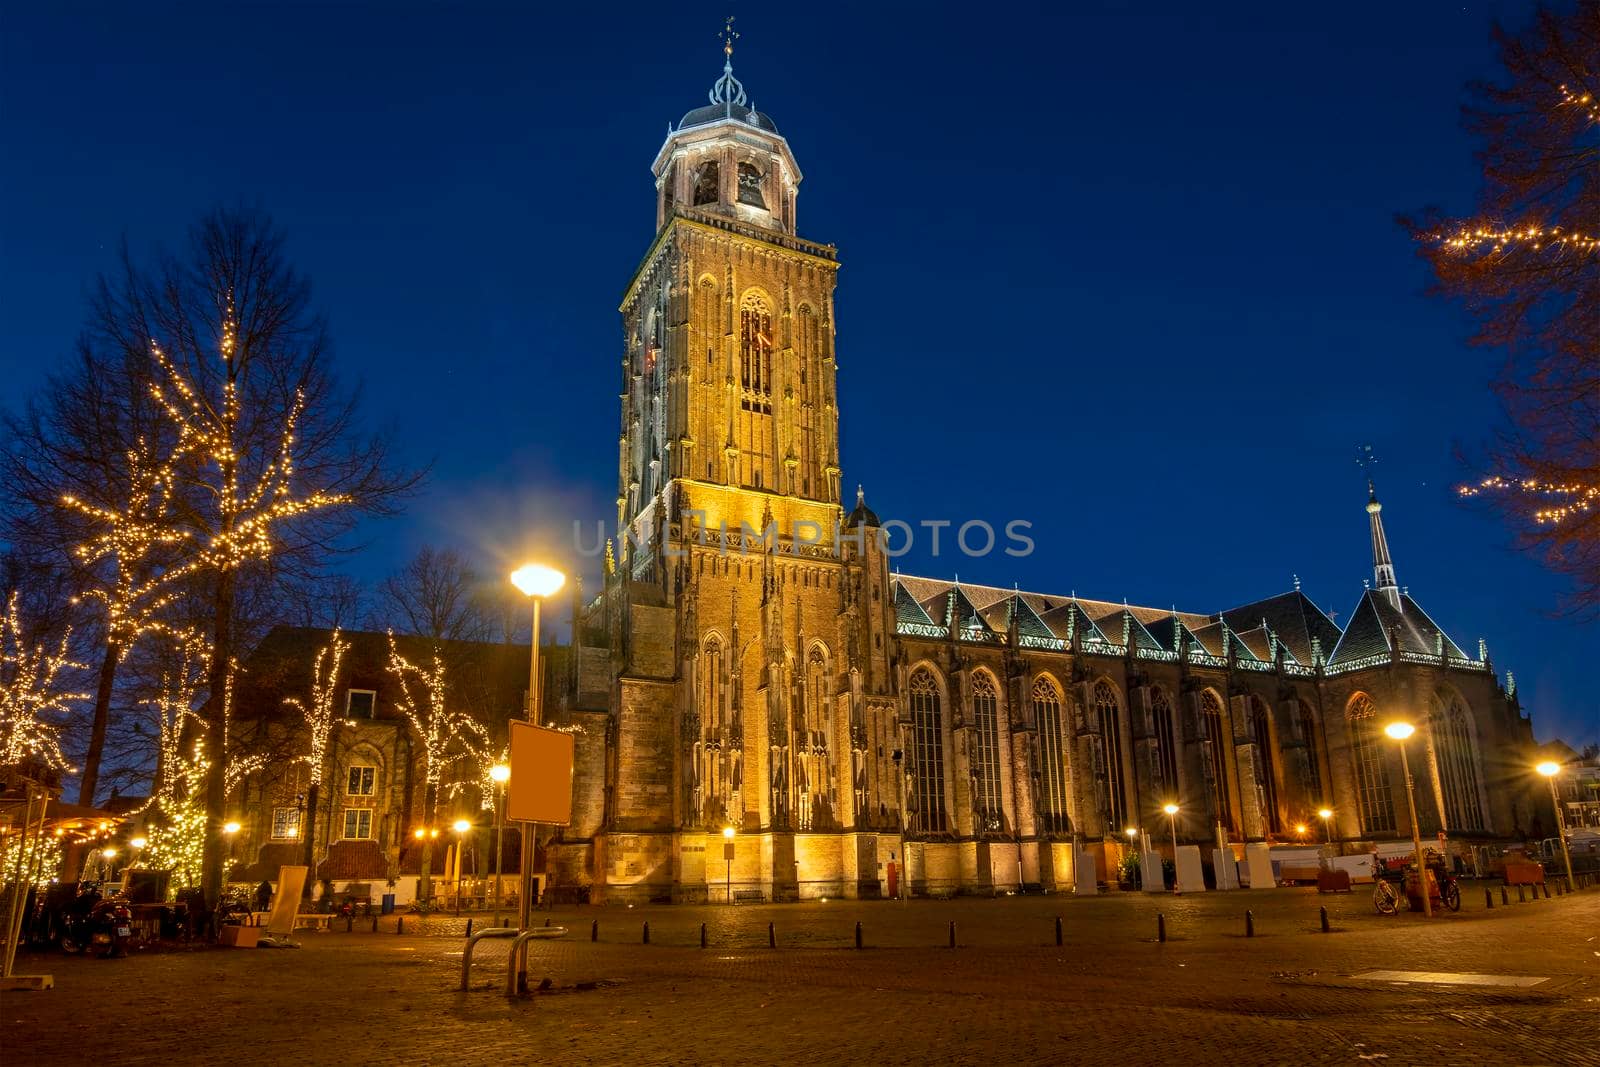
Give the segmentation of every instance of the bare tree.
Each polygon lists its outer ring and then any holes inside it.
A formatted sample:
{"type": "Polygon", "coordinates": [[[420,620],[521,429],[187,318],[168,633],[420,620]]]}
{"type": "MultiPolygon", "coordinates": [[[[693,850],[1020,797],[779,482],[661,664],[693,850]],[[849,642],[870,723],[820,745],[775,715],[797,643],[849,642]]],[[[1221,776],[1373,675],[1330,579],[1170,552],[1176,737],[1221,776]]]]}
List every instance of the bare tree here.
{"type": "MultiPolygon", "coordinates": [[[[304,863],[311,872],[315,870],[316,831],[320,790],[327,763],[327,753],[338,716],[335,699],[342,660],[351,645],[343,640],[337,627],[332,633],[329,643],[318,652],[314,662],[309,699],[285,698],[284,703],[298,710],[306,729],[308,751],[304,757],[309,767],[309,783],[306,793],[306,817],[303,832],[304,863]]],[[[309,898],[312,879],[308,879],[303,889],[309,898]]]]}
{"type": "Polygon", "coordinates": [[[1542,7],[1522,32],[1495,29],[1505,76],[1497,82],[1475,84],[1464,115],[1467,127],[1479,140],[1483,181],[1475,218],[1452,219],[1435,210],[1404,220],[1435,273],[1437,293],[1463,302],[1478,324],[1475,342],[1504,348],[1509,356],[1494,386],[1510,424],[1488,444],[1482,475],[1461,494],[1487,500],[1507,518],[1524,546],[1541,554],[1550,567],[1574,581],[1569,607],[1587,615],[1600,610],[1600,354],[1600,299],[1600,1],[1581,0],[1570,8],[1542,7]]]}
{"type": "Polygon", "coordinates": [[[492,639],[496,632],[495,622],[486,607],[479,576],[459,553],[452,549],[439,549],[424,545],[404,568],[383,581],[379,589],[380,621],[400,631],[436,640],[453,641],[480,641],[492,639]]]}

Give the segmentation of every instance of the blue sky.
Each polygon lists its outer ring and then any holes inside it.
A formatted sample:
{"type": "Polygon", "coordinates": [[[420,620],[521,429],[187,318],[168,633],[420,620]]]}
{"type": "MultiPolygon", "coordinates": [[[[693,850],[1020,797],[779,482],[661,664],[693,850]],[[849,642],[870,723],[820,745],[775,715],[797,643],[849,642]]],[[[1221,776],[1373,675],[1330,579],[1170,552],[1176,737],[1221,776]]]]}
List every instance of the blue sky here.
{"type": "MultiPolygon", "coordinates": [[[[1523,19],[1521,5],[1186,5],[1095,3],[1014,7],[980,19],[969,4],[738,6],[736,73],[789,140],[806,175],[798,205],[801,235],[839,245],[838,340],[845,477],[887,518],[1029,520],[1037,551],[1025,559],[906,556],[906,571],[1210,612],[1302,585],[1342,621],[1371,572],[1357,443],[1372,442],[1399,580],[1466,649],[1485,637],[1498,670],[1513,669],[1540,736],[1600,737],[1600,689],[1584,659],[1597,627],[1554,616],[1562,585],[1517,552],[1494,518],[1460,506],[1451,490],[1471,472],[1457,461],[1497,420],[1486,385],[1501,355],[1466,346],[1467,320],[1422,293],[1427,277],[1393,216],[1429,204],[1469,209],[1477,177],[1458,117],[1466,80],[1495,75],[1490,21],[1523,19]]],[[[72,345],[88,283],[126,237],[137,250],[172,241],[208,205],[257,203],[277,217],[331,322],[340,366],[373,424],[394,426],[409,461],[434,464],[431,484],[405,517],[371,526],[349,569],[376,578],[426,542],[455,544],[497,569],[545,531],[608,516],[615,487],[620,292],[653,234],[650,163],[669,122],[701,103],[720,69],[721,6],[655,4],[578,10],[518,4],[76,4],[11,6],[0,23],[0,244],[0,402],[16,403],[72,345]]]]}

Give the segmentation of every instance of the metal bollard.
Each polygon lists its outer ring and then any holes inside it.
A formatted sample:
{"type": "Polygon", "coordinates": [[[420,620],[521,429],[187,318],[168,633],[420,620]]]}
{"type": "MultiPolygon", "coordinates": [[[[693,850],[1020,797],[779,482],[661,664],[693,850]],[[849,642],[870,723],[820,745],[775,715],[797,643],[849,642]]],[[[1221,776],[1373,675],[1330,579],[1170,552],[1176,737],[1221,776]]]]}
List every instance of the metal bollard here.
{"type": "Polygon", "coordinates": [[[353,932],[353,913],[347,915],[347,933],[353,932]]]}
{"type": "Polygon", "coordinates": [[[1485,887],[1485,898],[1486,910],[1493,910],[1494,906],[1492,891],[1485,887]]]}
{"type": "Polygon", "coordinates": [[[699,930],[700,936],[699,943],[699,947],[703,949],[707,947],[707,929],[706,924],[702,922],[699,930]]]}
{"type": "Polygon", "coordinates": [[[1509,898],[1507,886],[1503,885],[1500,887],[1501,903],[1503,905],[1509,905],[1509,898]]]}
{"type": "Polygon", "coordinates": [[[769,922],[768,926],[769,944],[769,948],[776,948],[775,930],[773,922],[769,922]]]}
{"type": "Polygon", "coordinates": [[[397,916],[397,926],[396,933],[398,935],[403,933],[403,926],[404,916],[397,916]]]}
{"type": "Polygon", "coordinates": [[[544,923],[544,927],[550,927],[552,924],[551,918],[547,918],[544,923]]]}
{"type": "Polygon", "coordinates": [[[1550,893],[1549,884],[1547,880],[1546,882],[1541,884],[1543,895],[1545,899],[1550,899],[1550,893]]]}
{"type": "Polygon", "coordinates": [[[1319,907],[1321,933],[1325,934],[1330,932],[1330,928],[1329,919],[1326,906],[1319,907]]]}
{"type": "Polygon", "coordinates": [[[1526,902],[1524,887],[1521,883],[1518,886],[1518,902],[1522,903],[1526,902]]]}
{"type": "Polygon", "coordinates": [[[862,922],[856,921],[854,930],[855,948],[859,950],[863,948],[863,937],[862,922]]]}
{"type": "Polygon", "coordinates": [[[379,918],[375,914],[372,918],[372,933],[377,933],[379,928],[379,918]]]}
{"type": "Polygon", "coordinates": [[[957,947],[957,943],[956,922],[952,919],[949,923],[949,946],[952,950],[957,947]]]}
{"type": "Polygon", "coordinates": [[[1254,930],[1253,911],[1247,909],[1245,919],[1245,937],[1254,937],[1254,930]]]}
{"type": "Polygon", "coordinates": [[[471,938],[473,927],[473,919],[469,916],[467,923],[465,934],[464,936],[471,938]]]}
{"type": "Polygon", "coordinates": [[[592,920],[591,927],[591,942],[598,942],[598,932],[599,926],[597,918],[596,920],[592,920]]]}
{"type": "Polygon", "coordinates": [[[1055,935],[1055,943],[1058,947],[1063,945],[1063,925],[1061,917],[1057,916],[1054,921],[1055,935]]]}
{"type": "Polygon", "coordinates": [[[642,933],[642,944],[648,945],[650,942],[650,929],[649,922],[645,921],[643,924],[642,933]]]}
{"type": "Polygon", "coordinates": [[[1166,927],[1164,918],[1164,914],[1158,912],[1157,919],[1157,937],[1158,943],[1165,943],[1167,939],[1166,927]]]}

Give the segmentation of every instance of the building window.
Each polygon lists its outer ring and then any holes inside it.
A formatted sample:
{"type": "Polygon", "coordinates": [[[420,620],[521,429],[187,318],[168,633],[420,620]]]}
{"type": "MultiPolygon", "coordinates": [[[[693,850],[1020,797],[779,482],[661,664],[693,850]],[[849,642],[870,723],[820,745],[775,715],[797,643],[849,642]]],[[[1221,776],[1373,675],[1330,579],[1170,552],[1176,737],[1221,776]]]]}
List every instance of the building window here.
{"type": "Polygon", "coordinates": [[[374,719],[376,693],[372,690],[348,689],[347,695],[346,719],[374,719]]]}
{"type": "Polygon", "coordinates": [[[767,205],[762,190],[762,174],[753,164],[742,162],[738,164],[738,199],[740,203],[764,209],[767,205]]]}
{"type": "Polygon", "coordinates": [[[1257,753],[1257,790],[1264,830],[1268,834],[1281,834],[1281,821],[1278,811],[1278,795],[1273,748],[1271,741],[1270,713],[1262,700],[1250,696],[1252,731],[1257,753]]]}
{"type": "Polygon", "coordinates": [[[979,672],[972,677],[973,729],[972,775],[974,780],[974,806],[977,832],[999,832],[1003,825],[1003,813],[999,749],[998,700],[994,681],[987,673],[979,672]]]}
{"type": "Polygon", "coordinates": [[[696,170],[693,197],[693,204],[697,206],[719,203],[719,176],[718,163],[714,161],[706,161],[696,170]]]}
{"type": "Polygon", "coordinates": [[[1062,716],[1062,702],[1060,692],[1048,679],[1041,677],[1035,681],[1032,692],[1033,711],[1039,732],[1039,775],[1041,787],[1041,804],[1038,812],[1041,832],[1058,835],[1071,833],[1068,798],[1069,792],[1067,745],[1067,732],[1062,716]]]}
{"type": "Polygon", "coordinates": [[[943,833],[947,828],[944,801],[942,718],[939,693],[931,671],[920,667],[913,675],[909,684],[909,698],[912,722],[914,773],[914,789],[911,827],[916,833],[943,833]]]}
{"type": "Polygon", "coordinates": [[[1434,713],[1430,723],[1444,812],[1446,829],[1472,831],[1484,829],[1480,796],[1476,754],[1466,710],[1457,698],[1452,697],[1447,708],[1434,713]]]}
{"type": "Polygon", "coordinates": [[[771,355],[773,346],[770,314],[764,303],[754,296],[746,296],[741,311],[741,384],[746,393],[769,398],[771,389],[771,355]]]}
{"type": "Polygon", "coordinates": [[[799,830],[831,829],[835,821],[833,811],[833,769],[830,751],[831,705],[826,658],[821,648],[814,646],[808,654],[802,700],[803,718],[798,745],[800,757],[798,763],[802,778],[799,784],[799,830]]]}
{"type": "Polygon", "coordinates": [[[1201,717],[1206,740],[1207,759],[1213,806],[1218,821],[1229,831],[1238,832],[1230,802],[1227,772],[1228,740],[1225,729],[1220,698],[1212,690],[1205,690],[1201,696],[1201,717]]]}
{"type": "Polygon", "coordinates": [[[271,837],[276,840],[289,840],[298,839],[301,813],[299,807],[276,807],[272,810],[271,837]]]}
{"type": "Polygon", "coordinates": [[[376,769],[371,766],[352,766],[348,769],[347,794],[354,796],[373,796],[375,789],[375,783],[376,769]]]}
{"type": "Polygon", "coordinates": [[[1298,707],[1301,732],[1305,745],[1308,771],[1307,784],[1311,798],[1320,806],[1327,801],[1321,778],[1319,733],[1311,707],[1305,701],[1298,701],[1298,707]]]}
{"type": "Polygon", "coordinates": [[[1115,692],[1107,681],[1098,681],[1093,690],[1095,713],[1100,732],[1095,745],[1096,764],[1095,772],[1101,810],[1108,832],[1117,832],[1127,825],[1126,800],[1123,793],[1122,747],[1120,732],[1120,705],[1115,692]]]}
{"type": "Polygon", "coordinates": [[[1164,803],[1176,803],[1178,799],[1177,749],[1175,743],[1172,706],[1165,690],[1157,687],[1152,694],[1152,710],[1157,748],[1156,759],[1159,780],[1156,786],[1163,792],[1159,799],[1164,803]]]}
{"type": "Polygon", "coordinates": [[[1374,703],[1364,694],[1358,694],[1350,703],[1347,714],[1357,781],[1357,799],[1362,831],[1366,833],[1392,833],[1397,829],[1390,786],[1374,703]]]}
{"type": "Polygon", "coordinates": [[[372,820],[373,810],[369,808],[347,808],[344,812],[344,829],[343,838],[349,840],[363,840],[372,838],[372,820]]]}

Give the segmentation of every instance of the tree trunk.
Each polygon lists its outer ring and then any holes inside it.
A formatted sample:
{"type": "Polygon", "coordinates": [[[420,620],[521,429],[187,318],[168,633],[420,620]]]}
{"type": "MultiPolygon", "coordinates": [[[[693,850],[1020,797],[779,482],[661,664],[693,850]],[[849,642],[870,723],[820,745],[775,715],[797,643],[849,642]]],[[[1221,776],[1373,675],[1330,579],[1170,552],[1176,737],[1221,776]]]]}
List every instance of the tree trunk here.
{"type": "Polygon", "coordinates": [[[80,805],[93,807],[98,781],[98,775],[103,756],[114,684],[120,657],[120,648],[117,642],[108,639],[98,679],[89,745],[85,755],[78,800],[80,805]]]}
{"type": "Polygon", "coordinates": [[[434,813],[437,797],[437,786],[430,782],[426,788],[424,806],[424,831],[422,839],[423,847],[420,864],[420,874],[418,888],[418,897],[425,906],[431,895],[430,874],[432,845],[435,831],[434,820],[434,813]]]}
{"type": "Polygon", "coordinates": [[[307,868],[307,875],[303,888],[303,897],[310,900],[315,872],[315,844],[320,784],[314,781],[307,789],[305,825],[303,829],[303,863],[307,868]]]}
{"type": "Polygon", "coordinates": [[[205,803],[207,822],[202,868],[202,888],[207,905],[214,911],[220,900],[224,877],[226,843],[223,832],[226,793],[227,687],[233,635],[232,627],[235,593],[235,571],[228,569],[219,574],[214,600],[212,661],[209,669],[206,732],[206,752],[209,762],[206,778],[205,803]]]}

